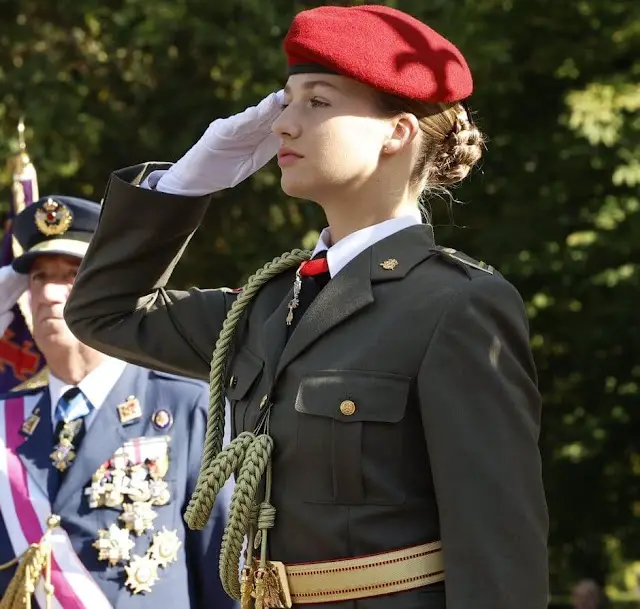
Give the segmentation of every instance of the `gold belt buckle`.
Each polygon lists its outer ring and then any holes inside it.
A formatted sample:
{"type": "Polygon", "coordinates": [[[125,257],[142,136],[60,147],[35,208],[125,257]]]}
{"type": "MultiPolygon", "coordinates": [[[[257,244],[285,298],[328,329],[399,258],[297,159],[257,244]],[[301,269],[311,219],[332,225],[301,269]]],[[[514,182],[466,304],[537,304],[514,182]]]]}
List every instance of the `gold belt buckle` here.
{"type": "Polygon", "coordinates": [[[274,561],[268,561],[266,568],[261,568],[254,565],[253,574],[253,582],[251,596],[258,601],[255,606],[261,606],[267,609],[291,609],[293,605],[285,566],[282,562],[274,561]]]}

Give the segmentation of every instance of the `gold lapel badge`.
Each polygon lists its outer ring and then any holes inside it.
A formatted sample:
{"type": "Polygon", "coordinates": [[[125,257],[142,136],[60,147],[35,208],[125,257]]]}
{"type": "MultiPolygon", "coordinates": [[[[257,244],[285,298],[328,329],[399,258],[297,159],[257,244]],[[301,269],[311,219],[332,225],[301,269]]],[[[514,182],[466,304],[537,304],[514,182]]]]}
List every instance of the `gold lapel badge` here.
{"type": "Polygon", "coordinates": [[[118,413],[120,421],[123,425],[133,422],[142,416],[142,412],[140,402],[133,396],[129,396],[125,402],[117,406],[118,413]]]}
{"type": "Polygon", "coordinates": [[[108,561],[110,566],[114,566],[121,561],[128,561],[130,557],[130,551],[134,548],[135,544],[131,538],[128,530],[119,528],[115,523],[112,523],[107,530],[102,529],[98,531],[99,538],[91,545],[99,551],[98,559],[108,561]]]}
{"type": "Polygon", "coordinates": [[[134,555],[129,565],[125,566],[127,577],[125,585],[131,589],[134,594],[138,594],[142,592],[151,592],[151,589],[158,579],[158,566],[155,560],[146,555],[142,556],[134,555]]]}
{"type": "Polygon", "coordinates": [[[62,235],[68,231],[73,221],[73,215],[70,209],[65,205],[53,200],[52,198],[48,198],[47,200],[35,213],[34,219],[36,226],[41,233],[47,236],[51,236],[62,235]]]}
{"type": "Polygon", "coordinates": [[[20,430],[22,434],[28,437],[32,435],[36,429],[40,421],[39,411],[40,413],[38,406],[34,410],[23,423],[20,430]]]}
{"type": "Polygon", "coordinates": [[[380,266],[385,270],[393,270],[397,267],[399,263],[396,259],[391,258],[384,261],[380,263],[380,266]]]}

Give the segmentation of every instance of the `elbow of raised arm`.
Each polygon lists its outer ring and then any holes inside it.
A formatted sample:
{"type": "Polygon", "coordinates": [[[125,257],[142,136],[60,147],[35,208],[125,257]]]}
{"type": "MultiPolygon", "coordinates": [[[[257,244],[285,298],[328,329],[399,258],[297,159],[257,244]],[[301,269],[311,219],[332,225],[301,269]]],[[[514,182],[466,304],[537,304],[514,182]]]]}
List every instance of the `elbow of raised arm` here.
{"type": "Polygon", "coordinates": [[[112,333],[113,323],[113,315],[101,315],[96,311],[95,303],[82,298],[82,294],[76,293],[74,286],[64,308],[64,319],[72,334],[81,342],[86,345],[109,355],[115,355],[109,345],[109,341],[104,339],[112,333]]]}

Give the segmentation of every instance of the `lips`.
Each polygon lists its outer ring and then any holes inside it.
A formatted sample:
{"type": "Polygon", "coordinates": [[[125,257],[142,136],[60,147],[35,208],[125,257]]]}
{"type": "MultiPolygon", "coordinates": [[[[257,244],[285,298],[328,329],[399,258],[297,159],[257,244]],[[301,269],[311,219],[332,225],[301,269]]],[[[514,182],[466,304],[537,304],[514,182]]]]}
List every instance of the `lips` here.
{"type": "Polygon", "coordinates": [[[293,163],[298,160],[304,157],[292,149],[286,147],[282,147],[278,152],[278,162],[280,166],[287,165],[293,163]]]}

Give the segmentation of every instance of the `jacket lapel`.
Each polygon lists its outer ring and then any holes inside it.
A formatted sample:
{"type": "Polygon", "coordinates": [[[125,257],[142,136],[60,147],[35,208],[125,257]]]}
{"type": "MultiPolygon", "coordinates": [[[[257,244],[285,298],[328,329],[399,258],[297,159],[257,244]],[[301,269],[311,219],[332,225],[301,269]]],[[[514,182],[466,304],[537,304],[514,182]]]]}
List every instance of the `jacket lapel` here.
{"type": "MultiPolygon", "coordinates": [[[[433,255],[434,240],[432,227],[428,225],[415,225],[397,232],[369,247],[350,262],[334,277],[328,283],[311,304],[300,320],[285,347],[277,367],[277,375],[297,357],[323,335],[373,303],[375,299],[372,284],[403,279],[413,267],[433,255]]],[[[270,319],[269,323],[284,325],[284,316],[280,316],[282,305],[270,319]]],[[[283,302],[285,311],[288,299],[283,302]]],[[[271,331],[274,336],[277,332],[271,331]]]]}
{"type": "Polygon", "coordinates": [[[47,497],[51,497],[51,492],[55,493],[57,485],[57,472],[52,466],[50,458],[54,443],[51,413],[50,394],[47,386],[45,386],[41,396],[33,410],[39,409],[38,415],[40,419],[33,433],[18,447],[16,452],[33,480],[41,489],[47,497]]]}
{"type": "Polygon", "coordinates": [[[111,458],[117,449],[123,445],[126,440],[134,437],[139,430],[140,419],[125,426],[120,421],[117,406],[123,403],[130,396],[135,396],[143,405],[146,386],[146,375],[137,367],[128,365],[91,422],[73,463],[69,469],[60,487],[55,503],[54,509],[58,510],[77,494],[83,492],[83,488],[88,484],[92,476],[104,462],[111,458]]]}
{"type": "MultiPolygon", "coordinates": [[[[353,315],[360,310],[374,302],[371,286],[370,271],[371,250],[367,249],[352,261],[334,277],[327,284],[309,306],[296,326],[285,347],[278,365],[278,374],[293,360],[324,334],[353,315]]],[[[284,326],[284,317],[281,322],[284,326]]]]}

